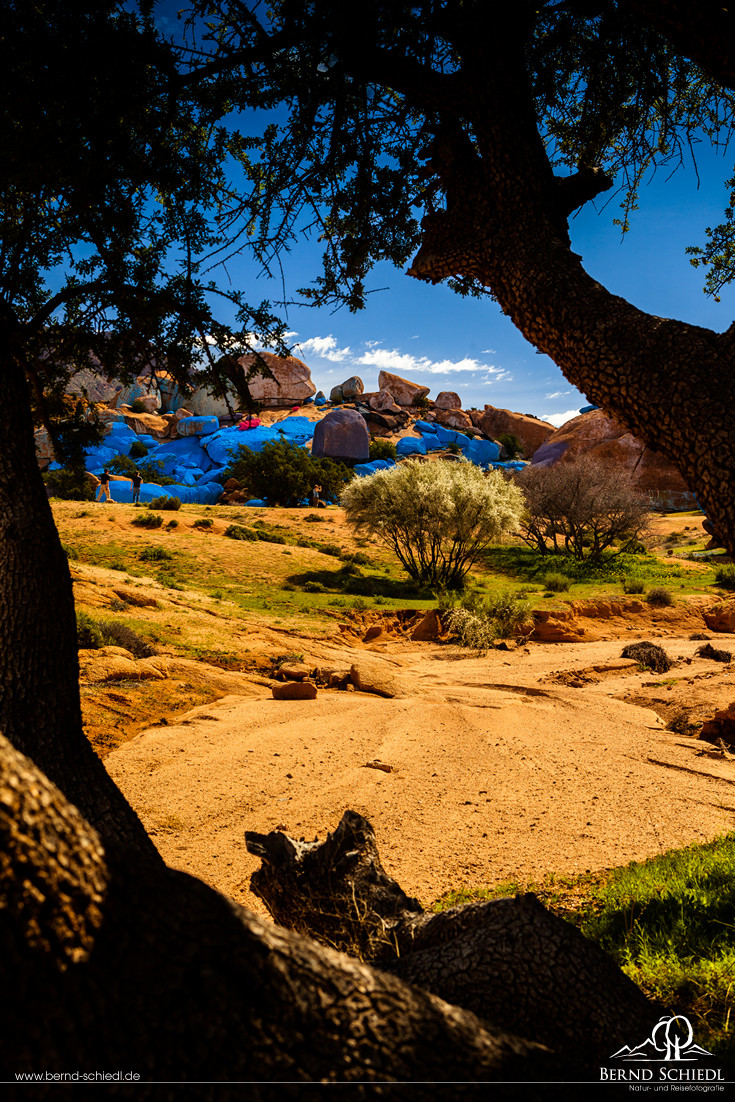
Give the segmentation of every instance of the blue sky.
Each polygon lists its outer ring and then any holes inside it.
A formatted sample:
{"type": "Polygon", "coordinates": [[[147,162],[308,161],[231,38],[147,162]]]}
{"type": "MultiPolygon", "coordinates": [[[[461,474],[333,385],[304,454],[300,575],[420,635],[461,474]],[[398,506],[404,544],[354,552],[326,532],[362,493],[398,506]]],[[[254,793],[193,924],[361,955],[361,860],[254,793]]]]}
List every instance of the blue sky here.
{"type": "MultiPolygon", "coordinates": [[[[286,315],[293,352],[310,366],[314,383],[328,395],[332,386],[357,373],[368,390],[376,389],[379,370],[388,370],[430,387],[432,398],[441,390],[456,390],[465,409],[489,404],[543,417],[558,425],[572,416],[588,400],[570,385],[550,358],[536,353],[492,300],[464,299],[445,287],[424,285],[389,265],[383,263],[373,270],[367,308],[359,313],[290,306],[286,315]]],[[[705,242],[704,228],[721,222],[727,195],[724,182],[732,173],[732,160],[701,146],[697,156],[698,175],[690,166],[680,169],[671,177],[659,170],[643,189],[630,232],[622,237],[612,220],[619,215],[620,196],[590,204],[571,221],[572,241],[588,272],[609,289],[646,311],[723,331],[735,317],[735,291],[726,289],[719,304],[703,294],[704,270],[692,268],[684,247],[705,242]]],[[[313,279],[319,270],[317,246],[304,243],[282,258],[286,298],[313,279]]],[[[282,283],[257,277],[245,258],[230,263],[230,277],[256,300],[283,295],[282,283]]]]}

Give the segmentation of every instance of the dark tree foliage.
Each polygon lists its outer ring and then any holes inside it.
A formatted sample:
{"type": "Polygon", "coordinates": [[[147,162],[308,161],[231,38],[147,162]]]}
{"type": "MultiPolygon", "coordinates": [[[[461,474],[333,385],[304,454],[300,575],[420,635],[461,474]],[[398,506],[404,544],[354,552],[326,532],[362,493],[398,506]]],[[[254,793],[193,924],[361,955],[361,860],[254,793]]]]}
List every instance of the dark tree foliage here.
{"type": "MultiPolygon", "coordinates": [[[[730,51],[735,15],[713,0],[694,6],[679,0],[527,0],[500,6],[481,0],[370,0],[350,6],[339,0],[276,0],[271,4],[212,0],[194,5],[211,30],[200,39],[207,74],[242,109],[262,108],[266,120],[259,146],[246,152],[241,214],[256,255],[269,270],[306,226],[324,243],[323,271],[304,293],[310,301],[363,306],[369,270],[386,258],[427,283],[445,281],[463,293],[492,294],[528,340],[555,360],[570,381],[649,444],[673,459],[735,551],[735,446],[731,434],[720,431],[722,408],[735,405],[732,359],[733,329],[721,334],[645,314],[595,283],[571,248],[567,220],[575,210],[611,188],[618,192],[620,229],[628,230],[640,187],[650,169],[672,170],[704,141],[724,146],[732,133],[735,72],[730,51]]],[[[732,210],[691,257],[710,266],[711,289],[732,277],[732,210]]]]}
{"type": "Polygon", "coordinates": [[[264,499],[271,506],[294,507],[304,500],[315,486],[321,486],[320,497],[324,500],[336,499],[352,475],[351,470],[342,463],[325,458],[315,459],[303,448],[289,441],[282,441],[265,443],[261,452],[254,452],[244,444],[226,474],[228,478],[236,478],[255,497],[264,499]]]}

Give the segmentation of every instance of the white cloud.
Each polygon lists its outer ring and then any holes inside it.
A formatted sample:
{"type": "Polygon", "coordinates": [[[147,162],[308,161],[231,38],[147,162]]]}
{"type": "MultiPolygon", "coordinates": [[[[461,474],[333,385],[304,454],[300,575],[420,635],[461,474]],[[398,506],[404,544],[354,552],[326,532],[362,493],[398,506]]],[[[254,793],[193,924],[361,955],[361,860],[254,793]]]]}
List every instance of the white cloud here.
{"type": "Polygon", "coordinates": [[[306,355],[312,354],[333,362],[343,362],[351,356],[350,347],[338,348],[336,339],[331,335],[324,337],[314,337],[299,343],[298,348],[306,355]]]}
{"type": "Polygon", "coordinates": [[[562,391],[558,391],[551,393],[547,393],[545,396],[545,400],[553,401],[565,396],[575,393],[571,390],[564,390],[562,391]]]}
{"type": "MultiPolygon", "coordinates": [[[[354,350],[348,346],[340,347],[336,338],[331,335],[310,337],[296,345],[296,351],[309,363],[309,358],[343,365],[342,370],[346,372],[372,368],[378,373],[383,370],[429,385],[429,376],[443,376],[466,375],[469,386],[474,383],[487,384],[510,380],[512,376],[508,371],[470,356],[455,360],[449,359],[433,360],[428,356],[423,356],[402,352],[399,348],[385,348],[379,340],[363,340],[359,349],[354,350]]],[[[312,370],[324,374],[326,367],[312,364],[312,370]]]]}
{"type": "Polygon", "coordinates": [[[579,415],[578,408],[555,414],[543,415],[541,419],[553,425],[558,428],[573,418],[579,415]]]}

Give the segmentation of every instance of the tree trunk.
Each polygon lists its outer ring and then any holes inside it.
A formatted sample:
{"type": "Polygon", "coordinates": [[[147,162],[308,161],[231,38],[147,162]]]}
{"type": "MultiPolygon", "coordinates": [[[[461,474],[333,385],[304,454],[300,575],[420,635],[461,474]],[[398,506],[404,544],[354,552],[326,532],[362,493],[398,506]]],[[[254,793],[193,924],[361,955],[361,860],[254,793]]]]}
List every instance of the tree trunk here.
{"type": "MultiPolygon", "coordinates": [[[[480,1022],[475,1016],[359,962],[264,922],[193,878],[146,862],[133,851],[106,854],[98,836],[50,782],[0,735],[0,951],[6,995],[0,1008],[0,1079],[13,1081],[17,1073],[134,1072],[141,1078],[135,1097],[162,1096],[157,1083],[217,1082],[216,1099],[242,1098],[242,1083],[252,1084],[247,1097],[283,1100],[285,1082],[353,1082],[350,1097],[382,1097],[381,1083],[406,1082],[401,1098],[434,1098],[436,1082],[457,1082],[456,1096],[486,1097],[487,1087],[473,1089],[472,1084],[499,1080],[494,1095],[511,1099],[514,1081],[561,1080],[579,1075],[579,1061],[566,1064],[545,1048],[480,1022]]],[[[172,1087],[163,1097],[178,1096],[172,1087]]]]}
{"type": "Polygon", "coordinates": [[[0,729],[13,744],[37,763],[81,810],[107,841],[133,846],[156,861],[161,860],[138,819],[110,779],[83,734],[78,682],[79,676],[72,586],[66,556],[60,543],[36,459],[28,390],[21,357],[12,355],[12,335],[3,334],[2,397],[0,404],[0,729]]]}
{"type": "MultiPolygon", "coordinates": [[[[720,334],[693,325],[648,315],[611,293],[589,276],[569,246],[566,211],[538,132],[524,54],[527,27],[511,13],[488,8],[478,15],[474,38],[463,61],[461,103],[467,117],[447,122],[434,142],[430,166],[446,191],[446,210],[424,218],[424,241],[409,273],[433,283],[458,274],[485,283],[525,337],[558,364],[567,379],[656,450],[665,454],[675,463],[724,538],[730,554],[735,552],[735,438],[728,423],[735,404],[735,373],[732,369],[735,328],[720,334]],[[464,126],[471,126],[477,146],[467,141],[464,126]]],[[[452,120],[456,105],[447,103],[447,119],[452,120]]]]}
{"type": "Polygon", "coordinates": [[[568,923],[548,912],[532,894],[428,914],[382,869],[372,826],[360,814],[347,811],[336,830],[322,843],[300,843],[277,831],[266,836],[246,832],[248,850],[263,859],[262,866],[251,877],[251,890],[265,902],[277,923],[374,963],[377,967],[481,1017],[489,1025],[544,1043],[565,1059],[592,1070],[633,1037],[647,1037],[661,1013],[605,954],[568,923]]]}

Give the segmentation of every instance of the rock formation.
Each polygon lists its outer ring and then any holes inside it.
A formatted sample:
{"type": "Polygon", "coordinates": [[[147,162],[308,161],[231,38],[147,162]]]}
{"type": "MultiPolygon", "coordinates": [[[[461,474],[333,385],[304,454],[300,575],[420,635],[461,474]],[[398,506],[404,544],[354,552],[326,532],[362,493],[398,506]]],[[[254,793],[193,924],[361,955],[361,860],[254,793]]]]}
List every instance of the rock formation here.
{"type": "Polygon", "coordinates": [[[415,405],[417,401],[428,396],[430,388],[418,385],[389,372],[381,371],[378,380],[379,389],[389,391],[399,406],[410,406],[415,405]]]}
{"type": "Polygon", "coordinates": [[[314,396],[316,389],[312,381],[309,367],[301,360],[291,356],[281,357],[269,352],[260,352],[256,358],[255,354],[248,354],[239,358],[238,362],[245,372],[257,366],[257,359],[264,360],[272,375],[272,379],[262,375],[254,375],[249,382],[249,388],[252,400],[270,408],[284,408],[301,403],[314,396]]]}
{"type": "Polygon", "coordinates": [[[519,413],[486,405],[483,411],[472,411],[470,415],[473,425],[484,433],[488,438],[497,440],[501,434],[515,435],[523,446],[525,458],[531,458],[554,432],[554,427],[547,422],[519,413]]]}
{"type": "Polygon", "coordinates": [[[461,400],[456,392],[443,391],[438,394],[434,403],[435,409],[452,410],[462,410],[462,404],[461,400]]]}
{"type": "Polygon", "coordinates": [[[369,458],[369,448],[370,438],[365,419],[359,412],[349,409],[336,409],[331,411],[316,425],[313,439],[312,454],[315,458],[324,457],[345,460],[349,462],[364,461],[369,458]]]}
{"type": "Polygon", "coordinates": [[[563,457],[571,458],[583,451],[609,466],[612,471],[626,470],[633,474],[635,488],[642,493],[663,495],[667,503],[680,508],[693,507],[694,498],[676,466],[662,455],[651,450],[621,424],[599,409],[573,418],[556,430],[534,454],[532,464],[551,465],[563,457]]]}

